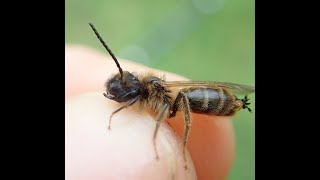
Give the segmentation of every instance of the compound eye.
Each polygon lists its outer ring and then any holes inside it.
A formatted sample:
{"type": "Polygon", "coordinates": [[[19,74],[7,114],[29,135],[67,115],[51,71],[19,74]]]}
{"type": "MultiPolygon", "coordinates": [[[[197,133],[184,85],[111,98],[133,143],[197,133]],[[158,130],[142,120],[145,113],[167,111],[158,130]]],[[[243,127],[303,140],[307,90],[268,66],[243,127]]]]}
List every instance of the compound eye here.
{"type": "Polygon", "coordinates": [[[119,83],[111,83],[109,87],[109,93],[113,95],[116,95],[120,93],[121,89],[121,87],[119,83]]]}

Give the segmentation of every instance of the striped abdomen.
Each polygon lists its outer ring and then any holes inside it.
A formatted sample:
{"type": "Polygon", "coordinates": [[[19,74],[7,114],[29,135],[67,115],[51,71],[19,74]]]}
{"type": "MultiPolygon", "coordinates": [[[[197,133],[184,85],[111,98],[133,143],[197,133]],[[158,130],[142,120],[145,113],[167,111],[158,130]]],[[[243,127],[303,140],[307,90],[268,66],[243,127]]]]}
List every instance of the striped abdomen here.
{"type": "Polygon", "coordinates": [[[227,116],[232,115],[236,112],[241,109],[243,104],[241,100],[237,100],[236,97],[224,89],[220,88],[216,89],[208,88],[189,88],[182,91],[187,95],[189,101],[190,107],[193,112],[200,113],[213,114],[219,116],[227,116]]]}

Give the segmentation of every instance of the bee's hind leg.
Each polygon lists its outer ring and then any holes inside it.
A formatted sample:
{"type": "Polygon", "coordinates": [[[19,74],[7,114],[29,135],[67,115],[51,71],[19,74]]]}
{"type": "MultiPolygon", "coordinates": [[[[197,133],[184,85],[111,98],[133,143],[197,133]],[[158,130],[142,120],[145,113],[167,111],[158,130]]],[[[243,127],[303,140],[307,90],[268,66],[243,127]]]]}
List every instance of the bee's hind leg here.
{"type": "Polygon", "coordinates": [[[182,106],[184,110],[185,122],[185,126],[183,138],[183,156],[185,163],[185,169],[187,169],[186,151],[186,148],[188,136],[191,124],[190,111],[189,100],[186,94],[181,90],[175,100],[172,110],[172,113],[170,114],[170,118],[175,116],[178,109],[182,102],[182,106]]]}
{"type": "Polygon", "coordinates": [[[179,109],[181,102],[182,96],[183,96],[181,92],[177,95],[177,96],[172,107],[172,111],[169,117],[170,118],[175,117],[176,113],[179,109]]]}

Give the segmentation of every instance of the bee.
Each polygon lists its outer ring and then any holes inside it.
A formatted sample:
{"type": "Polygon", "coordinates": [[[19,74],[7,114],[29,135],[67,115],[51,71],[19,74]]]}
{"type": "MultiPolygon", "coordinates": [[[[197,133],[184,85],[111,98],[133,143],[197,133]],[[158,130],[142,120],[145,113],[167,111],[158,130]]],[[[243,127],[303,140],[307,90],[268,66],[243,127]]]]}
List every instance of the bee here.
{"type": "Polygon", "coordinates": [[[124,109],[129,107],[139,101],[142,108],[149,108],[157,114],[156,121],[156,125],[153,136],[153,145],[157,161],[159,158],[158,152],[156,146],[156,140],[157,134],[160,124],[160,122],[166,118],[171,118],[175,117],[177,111],[183,111],[184,113],[185,126],[183,138],[183,156],[185,164],[185,169],[187,169],[186,156],[186,148],[189,131],[191,124],[191,112],[219,116],[231,116],[242,109],[246,109],[251,113],[251,109],[247,106],[250,105],[247,94],[255,92],[255,87],[240,84],[221,82],[184,81],[174,81],[168,82],[163,79],[152,74],[138,76],[127,71],[123,71],[116,57],[104,41],[92,23],[88,22],[97,37],[113,59],[120,71],[105,82],[106,92],[102,94],[107,98],[114,101],[125,104],[117,109],[110,115],[108,129],[111,130],[111,119],[115,114],[124,109]],[[239,99],[235,94],[245,94],[244,99],[239,99]]]}

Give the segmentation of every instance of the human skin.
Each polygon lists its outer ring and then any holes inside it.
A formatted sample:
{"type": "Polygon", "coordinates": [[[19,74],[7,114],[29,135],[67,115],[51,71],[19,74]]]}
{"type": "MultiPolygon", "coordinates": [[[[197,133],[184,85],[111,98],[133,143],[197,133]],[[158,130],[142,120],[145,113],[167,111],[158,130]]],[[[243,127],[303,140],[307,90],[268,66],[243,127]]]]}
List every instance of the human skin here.
{"type": "MultiPolygon", "coordinates": [[[[183,169],[185,164],[182,153],[182,140],[184,128],[184,117],[182,112],[178,112],[176,116],[161,123],[156,141],[160,159],[157,161],[152,143],[152,138],[155,127],[155,115],[140,109],[138,103],[113,115],[111,130],[107,130],[108,121],[111,113],[122,105],[103,96],[105,81],[112,75],[118,72],[116,65],[107,53],[103,54],[87,47],[76,45],[66,45],[65,72],[66,121],[65,133],[66,137],[65,148],[66,180],[81,179],[180,179],[221,180],[226,179],[232,165],[235,147],[233,130],[230,117],[219,117],[192,113],[192,122],[187,147],[187,158],[188,170],[183,169]]],[[[161,77],[164,73],[167,80],[188,80],[183,77],[172,73],[156,70],[129,61],[118,59],[124,71],[142,73],[152,71],[161,77]]]]}

